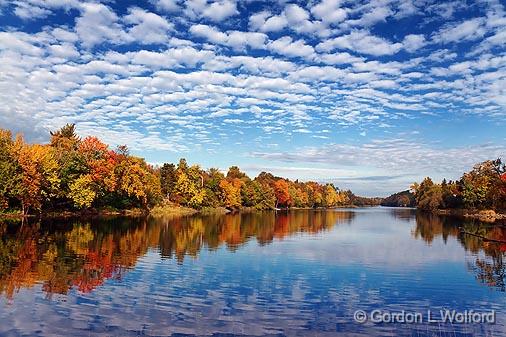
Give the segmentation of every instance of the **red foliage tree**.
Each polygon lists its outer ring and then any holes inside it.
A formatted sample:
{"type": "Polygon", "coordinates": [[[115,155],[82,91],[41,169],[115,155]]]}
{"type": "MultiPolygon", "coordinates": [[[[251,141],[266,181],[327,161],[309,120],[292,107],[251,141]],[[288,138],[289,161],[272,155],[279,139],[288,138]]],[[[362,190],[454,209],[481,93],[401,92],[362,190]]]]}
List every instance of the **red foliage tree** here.
{"type": "Polygon", "coordinates": [[[289,187],[288,182],[282,179],[278,179],[274,184],[274,188],[276,197],[276,206],[280,205],[288,207],[292,204],[292,200],[289,191],[289,187]]]}

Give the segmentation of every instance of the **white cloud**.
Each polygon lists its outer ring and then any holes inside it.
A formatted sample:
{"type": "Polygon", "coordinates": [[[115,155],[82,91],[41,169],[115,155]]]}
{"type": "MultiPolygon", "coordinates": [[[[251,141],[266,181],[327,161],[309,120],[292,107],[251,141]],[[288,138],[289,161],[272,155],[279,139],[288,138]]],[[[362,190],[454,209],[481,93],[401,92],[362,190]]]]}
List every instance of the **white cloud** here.
{"type": "Polygon", "coordinates": [[[81,5],[82,15],[76,19],[76,23],[75,28],[82,44],[86,48],[90,48],[105,41],[114,44],[119,44],[129,39],[127,35],[123,30],[122,26],[118,22],[118,16],[108,7],[102,4],[96,3],[84,3],[81,5]]]}
{"type": "Polygon", "coordinates": [[[129,14],[123,18],[125,24],[134,25],[127,30],[131,38],[142,44],[163,43],[168,40],[168,31],[173,29],[173,25],[164,18],[156,14],[148,12],[142,9],[135,7],[128,10],[129,14]]]}
{"type": "Polygon", "coordinates": [[[303,8],[295,4],[288,4],[279,15],[274,15],[268,11],[262,11],[252,15],[249,19],[249,25],[250,29],[265,32],[277,32],[286,28],[302,34],[316,34],[320,36],[327,36],[331,33],[326,25],[320,21],[311,21],[309,13],[303,8]]]}
{"type": "Polygon", "coordinates": [[[305,163],[316,163],[337,164],[341,166],[358,167],[366,167],[370,169],[380,170],[391,175],[398,174],[405,174],[406,165],[410,167],[410,174],[422,179],[425,172],[438,172],[438,177],[443,178],[443,174],[448,174],[447,178],[458,178],[464,171],[469,169],[477,162],[493,158],[505,157],[506,153],[506,147],[492,144],[485,144],[462,147],[454,147],[446,148],[430,146],[422,142],[418,142],[401,139],[378,139],[361,145],[349,144],[335,144],[319,147],[303,147],[289,153],[285,152],[253,152],[253,156],[273,161],[305,163]]]}
{"type": "Polygon", "coordinates": [[[218,22],[223,20],[231,16],[239,14],[236,5],[235,1],[227,0],[218,0],[220,1],[215,1],[210,4],[202,13],[203,16],[208,18],[213,21],[218,22]]]}
{"type": "Polygon", "coordinates": [[[385,22],[387,18],[393,14],[393,11],[387,6],[381,5],[376,6],[371,6],[370,10],[362,14],[361,18],[354,20],[347,20],[346,23],[347,25],[356,26],[369,27],[379,22],[385,22]]]}
{"type": "MultiPolygon", "coordinates": [[[[303,154],[323,164],[335,153],[349,159],[352,151],[377,160],[367,149],[392,146],[373,142],[363,145],[352,143],[353,139],[364,141],[362,134],[395,137],[409,124],[427,139],[437,139],[423,133],[426,122],[436,118],[442,129],[453,130],[455,120],[466,120],[471,115],[479,115],[485,128],[499,129],[506,113],[506,52],[504,48],[504,13],[493,4],[476,7],[476,19],[444,25],[429,38],[421,34],[429,24],[442,25],[441,17],[429,18],[420,9],[419,1],[326,1],[294,4],[281,1],[256,14],[245,12],[247,8],[263,9],[251,3],[197,0],[180,1],[152,0],[148,6],[118,11],[115,2],[47,0],[28,0],[19,3],[29,4],[32,11],[49,11],[47,20],[33,20],[29,31],[23,32],[24,27],[3,26],[0,35],[0,124],[42,140],[40,130],[53,129],[67,122],[76,122],[85,133],[100,133],[109,142],[127,143],[136,149],[212,151],[240,142],[263,149],[272,143],[286,144],[286,154],[296,153],[294,138],[318,144],[341,141],[352,148],[335,148],[320,158],[305,148],[303,154]],[[368,29],[353,28],[382,22],[394,31],[398,17],[409,21],[408,15],[417,15],[422,25],[407,26],[399,35],[372,26],[368,29]],[[467,40],[458,48],[433,43],[439,38],[442,44],[467,40]],[[224,6],[224,14],[210,9],[224,6]],[[56,22],[52,13],[62,14],[56,22]],[[457,28],[467,32],[464,37],[457,28]],[[372,14],[374,8],[383,10],[372,14]]],[[[434,155],[435,144],[422,142],[419,150],[401,134],[398,143],[420,156],[405,154],[408,160],[442,160],[434,155]]],[[[485,141],[480,128],[467,142],[479,144],[485,141]]],[[[481,148],[484,156],[497,155],[496,148],[488,145],[481,148]]],[[[12,16],[16,6],[13,2],[3,6],[12,16]]],[[[377,170],[388,170],[387,163],[379,162],[377,170]]],[[[475,152],[459,147],[460,152],[474,156],[475,152]]],[[[501,145],[492,131],[486,135],[501,145]]],[[[400,165],[400,156],[392,158],[400,165]]],[[[466,8],[454,7],[456,13],[466,8]]],[[[314,153],[322,149],[315,145],[314,153]]]]}
{"type": "Polygon", "coordinates": [[[266,34],[254,32],[230,31],[226,32],[226,33],[219,31],[214,27],[201,24],[190,26],[190,31],[193,35],[205,38],[210,42],[231,47],[235,49],[242,49],[248,46],[252,48],[259,49],[264,49],[267,38],[266,34]]]}
{"type": "Polygon", "coordinates": [[[340,53],[324,54],[320,54],[319,57],[323,63],[330,64],[349,64],[357,62],[362,62],[364,58],[357,57],[350,54],[346,52],[338,52],[340,53]]]}
{"type": "Polygon", "coordinates": [[[45,18],[51,14],[53,9],[63,9],[68,10],[72,8],[79,8],[79,2],[76,0],[15,0],[11,2],[14,7],[14,14],[24,20],[31,20],[45,18]]]}
{"type": "Polygon", "coordinates": [[[44,53],[43,49],[33,44],[31,36],[25,33],[17,32],[0,32],[0,49],[19,52],[19,53],[28,55],[39,56],[43,55],[44,53]]]}
{"type": "Polygon", "coordinates": [[[53,45],[49,46],[50,53],[54,56],[62,58],[66,60],[76,58],[80,56],[80,54],[77,50],[74,45],[67,43],[63,43],[65,44],[57,45],[53,45]]]}
{"type": "Polygon", "coordinates": [[[311,13],[317,18],[329,24],[337,24],[343,21],[347,17],[347,13],[345,9],[341,8],[341,0],[322,0],[321,2],[311,8],[311,13]]]}
{"type": "Polygon", "coordinates": [[[424,35],[410,34],[406,36],[405,37],[402,43],[405,50],[411,53],[412,53],[418,50],[424,46],[425,46],[427,42],[426,41],[424,35]]]}
{"type": "Polygon", "coordinates": [[[232,0],[225,0],[211,1],[210,3],[206,0],[189,0],[185,2],[186,8],[185,13],[189,18],[193,19],[203,17],[215,22],[219,22],[229,17],[239,14],[237,7],[236,2],[232,0]]]}
{"type": "Polygon", "coordinates": [[[177,0],[150,0],[151,3],[154,4],[157,9],[161,11],[172,12],[174,12],[180,9],[178,5],[177,0]]]}
{"type": "Polygon", "coordinates": [[[288,4],[284,10],[284,14],[287,19],[288,22],[293,23],[298,23],[303,22],[307,20],[309,20],[309,14],[306,10],[295,4],[288,4]]]}
{"type": "Polygon", "coordinates": [[[16,3],[16,7],[14,11],[15,15],[16,15],[22,19],[26,20],[30,20],[47,17],[51,12],[51,11],[45,8],[40,7],[29,4],[31,3],[26,3],[19,1],[17,2],[16,3]]]}
{"type": "Polygon", "coordinates": [[[281,15],[282,16],[272,16],[266,19],[259,28],[259,30],[265,32],[269,32],[271,31],[276,32],[281,30],[285,28],[288,23],[288,22],[285,17],[281,15]]]}
{"type": "Polygon", "coordinates": [[[347,35],[340,36],[335,38],[329,39],[320,43],[315,47],[319,51],[329,52],[336,49],[348,49],[360,53],[378,56],[385,55],[391,55],[397,53],[402,47],[402,43],[393,43],[383,38],[372,35],[367,30],[363,30],[359,31],[353,31],[347,35]]]}
{"type": "Polygon", "coordinates": [[[458,42],[468,40],[474,40],[482,37],[487,32],[483,26],[485,21],[481,18],[474,18],[462,22],[458,24],[449,25],[443,28],[433,35],[433,39],[435,42],[442,43],[458,42]]]}
{"type": "Polygon", "coordinates": [[[312,46],[305,44],[305,41],[301,40],[294,41],[290,36],[285,36],[269,43],[268,48],[278,54],[294,57],[314,58],[314,49],[312,46]]]}

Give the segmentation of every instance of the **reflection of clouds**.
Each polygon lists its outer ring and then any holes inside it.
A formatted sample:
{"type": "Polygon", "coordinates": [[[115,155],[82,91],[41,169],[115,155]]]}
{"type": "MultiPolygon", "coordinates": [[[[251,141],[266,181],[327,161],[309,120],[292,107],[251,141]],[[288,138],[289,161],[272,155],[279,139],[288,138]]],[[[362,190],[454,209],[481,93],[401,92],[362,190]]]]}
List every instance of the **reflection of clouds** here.
{"type": "Polygon", "coordinates": [[[150,248],[121,280],[108,279],[93,291],[85,294],[73,290],[67,295],[46,300],[39,285],[22,289],[9,306],[5,298],[0,298],[0,335],[32,335],[39,330],[41,335],[104,336],[168,336],[176,334],[207,336],[222,334],[262,336],[266,335],[307,336],[372,336],[376,335],[431,336],[446,333],[457,336],[464,334],[506,336],[506,300],[502,294],[490,291],[476,283],[473,276],[466,270],[464,249],[455,237],[450,237],[445,244],[439,235],[434,237],[430,245],[412,235],[416,223],[412,216],[400,221],[396,210],[371,208],[355,211],[351,221],[342,222],[325,232],[299,233],[277,237],[270,244],[262,246],[255,240],[249,240],[232,253],[224,244],[212,250],[202,249],[196,258],[186,258],[180,263],[174,259],[160,259],[160,249],[150,248]],[[499,323],[493,326],[460,326],[356,325],[351,318],[356,309],[415,310],[422,311],[449,307],[458,309],[497,310],[499,323]]]}
{"type": "MultiPolygon", "coordinates": [[[[233,254],[223,249],[214,252],[203,252],[199,261],[186,260],[182,266],[174,261],[156,259],[157,254],[151,251],[140,260],[136,268],[119,283],[110,281],[92,293],[86,294],[72,293],[66,301],[48,301],[40,298],[34,306],[32,297],[38,289],[22,290],[15,303],[18,308],[33,308],[29,310],[12,310],[10,316],[3,310],[4,303],[0,304],[2,322],[1,335],[8,331],[4,326],[10,326],[16,334],[40,331],[42,335],[105,336],[132,336],[141,334],[149,336],[169,336],[175,334],[210,336],[214,334],[241,334],[254,336],[275,335],[300,336],[334,336],[337,330],[346,335],[358,333],[366,336],[386,334],[428,336],[438,331],[465,332],[493,331],[495,336],[505,335],[504,323],[490,327],[468,326],[389,326],[357,325],[350,320],[356,309],[413,310],[424,311],[428,308],[457,307],[467,306],[481,310],[496,309],[501,322],[504,318],[504,298],[490,298],[482,293],[470,295],[465,300],[461,293],[468,289],[453,293],[448,289],[427,297],[423,289],[410,289],[410,285],[417,283],[409,275],[390,280],[393,274],[368,269],[335,267],[294,260],[289,257],[275,257],[268,262],[261,256],[252,256],[246,249],[233,254]]],[[[433,276],[429,273],[418,277],[433,276]]]]}

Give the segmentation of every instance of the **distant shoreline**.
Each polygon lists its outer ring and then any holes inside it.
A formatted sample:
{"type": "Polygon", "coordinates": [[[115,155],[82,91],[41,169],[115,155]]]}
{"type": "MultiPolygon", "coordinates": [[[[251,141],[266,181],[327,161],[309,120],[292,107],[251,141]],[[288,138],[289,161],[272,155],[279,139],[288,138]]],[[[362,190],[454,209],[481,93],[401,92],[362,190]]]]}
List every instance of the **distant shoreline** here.
{"type": "Polygon", "coordinates": [[[58,211],[46,212],[39,215],[23,215],[21,212],[17,213],[0,213],[0,219],[21,219],[26,218],[30,219],[37,218],[44,218],[48,219],[57,218],[67,218],[82,217],[86,218],[124,216],[130,217],[151,216],[155,217],[172,216],[182,216],[199,214],[204,215],[239,213],[243,213],[269,211],[277,211],[281,212],[285,211],[308,210],[326,210],[352,208],[361,208],[378,207],[369,205],[360,206],[354,205],[342,205],[327,208],[323,207],[310,208],[308,207],[296,207],[276,209],[257,209],[250,207],[243,207],[236,209],[229,209],[222,207],[206,207],[201,209],[197,209],[180,206],[157,206],[148,211],[141,209],[113,210],[107,209],[99,210],[93,209],[82,211],[58,211]]]}
{"type": "Polygon", "coordinates": [[[249,207],[244,207],[237,209],[229,209],[222,207],[208,207],[201,209],[197,209],[176,206],[170,207],[155,207],[149,211],[141,209],[115,210],[106,209],[102,210],[72,211],[50,212],[44,213],[40,215],[23,215],[20,213],[0,213],[0,219],[26,219],[43,218],[47,219],[70,218],[80,217],[84,218],[107,217],[134,217],[151,216],[155,217],[174,216],[207,215],[221,215],[233,213],[244,213],[270,211],[277,211],[282,212],[302,210],[325,210],[355,208],[386,207],[404,209],[413,209],[421,211],[444,216],[452,216],[462,218],[474,219],[485,222],[492,222],[506,220],[506,213],[492,210],[454,209],[449,209],[423,210],[415,207],[401,206],[376,206],[366,205],[362,206],[352,205],[342,205],[328,208],[320,207],[315,208],[301,207],[295,207],[279,209],[274,209],[262,210],[249,207]]]}

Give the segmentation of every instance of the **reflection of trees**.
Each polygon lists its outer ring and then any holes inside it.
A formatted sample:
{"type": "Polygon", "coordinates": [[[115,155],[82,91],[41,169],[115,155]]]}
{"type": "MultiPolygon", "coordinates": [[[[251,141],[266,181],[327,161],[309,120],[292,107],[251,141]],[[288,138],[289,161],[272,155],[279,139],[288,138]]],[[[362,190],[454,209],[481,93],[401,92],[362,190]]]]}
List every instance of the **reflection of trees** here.
{"type": "Polygon", "coordinates": [[[486,259],[477,258],[474,264],[470,263],[468,264],[468,268],[476,274],[476,278],[482,283],[487,284],[488,286],[496,288],[505,293],[506,289],[505,283],[506,277],[506,269],[503,260],[503,256],[499,255],[491,259],[491,261],[487,261],[486,259]]]}
{"type": "Polygon", "coordinates": [[[91,220],[85,223],[79,222],[67,223],[55,221],[21,226],[18,222],[0,222],[0,293],[11,299],[19,289],[41,284],[47,295],[58,294],[66,294],[70,289],[75,288],[82,292],[89,292],[101,285],[109,278],[121,278],[125,271],[134,266],[139,257],[145,254],[149,248],[159,248],[163,257],[175,258],[181,263],[186,255],[197,256],[202,247],[216,249],[223,245],[232,251],[254,238],[261,244],[267,244],[276,239],[281,239],[298,232],[316,233],[330,229],[336,224],[352,221],[353,212],[311,211],[298,211],[285,213],[262,212],[228,215],[182,217],[167,219],[111,219],[91,220]]]}
{"type": "Polygon", "coordinates": [[[492,240],[501,241],[506,241],[506,227],[498,225],[494,226],[489,223],[485,223],[472,219],[459,219],[452,217],[441,216],[430,213],[418,212],[416,216],[416,227],[413,234],[415,238],[420,238],[430,244],[436,238],[441,236],[445,243],[449,236],[457,238],[464,248],[476,255],[475,260],[468,263],[468,267],[476,276],[477,280],[501,291],[506,291],[505,283],[506,279],[506,267],[503,261],[506,250],[506,244],[497,242],[488,241],[476,236],[461,233],[461,228],[466,232],[475,234],[492,240]],[[477,256],[480,252],[484,252],[484,258],[477,256]]]}
{"type": "Polygon", "coordinates": [[[412,220],[415,216],[416,210],[412,208],[403,208],[397,207],[399,208],[391,208],[390,211],[390,215],[399,220],[407,221],[408,222],[412,220]]]}
{"type": "Polygon", "coordinates": [[[224,244],[229,250],[233,251],[254,237],[261,244],[267,244],[276,239],[281,239],[297,232],[316,233],[332,228],[335,224],[351,221],[355,213],[347,212],[317,211],[275,212],[257,212],[227,215],[181,217],[164,220],[160,240],[160,249],[163,257],[174,257],[181,263],[185,255],[196,256],[203,245],[210,249],[215,249],[224,244]]]}
{"type": "Polygon", "coordinates": [[[458,223],[452,218],[439,216],[435,214],[428,212],[416,212],[416,227],[414,233],[414,237],[422,239],[429,244],[437,237],[441,236],[445,243],[449,236],[455,237],[459,237],[459,232],[458,223]]]}

